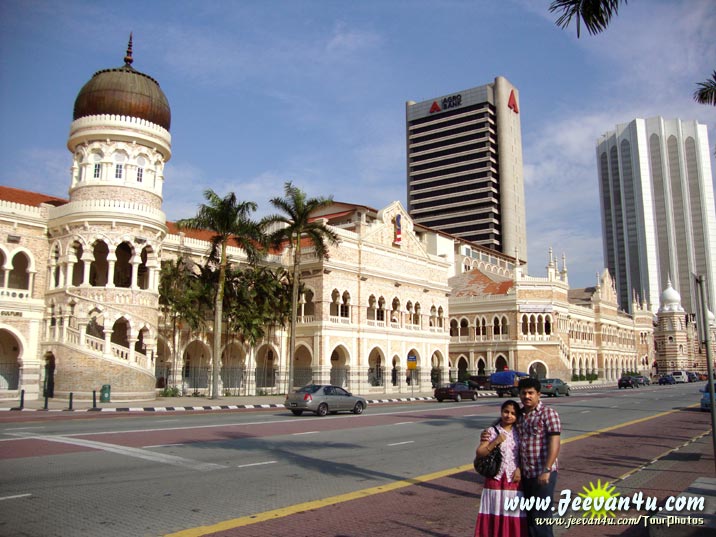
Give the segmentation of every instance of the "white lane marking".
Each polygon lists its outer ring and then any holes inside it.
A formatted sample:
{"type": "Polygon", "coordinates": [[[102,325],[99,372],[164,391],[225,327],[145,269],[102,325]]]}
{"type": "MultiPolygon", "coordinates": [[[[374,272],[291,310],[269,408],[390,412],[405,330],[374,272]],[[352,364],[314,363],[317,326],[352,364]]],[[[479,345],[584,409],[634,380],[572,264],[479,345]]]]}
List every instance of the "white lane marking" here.
{"type": "Polygon", "coordinates": [[[401,445],[414,443],[414,441],[403,441],[405,442],[401,442],[388,444],[388,446],[396,446],[401,445]]]}
{"type": "Polygon", "coordinates": [[[483,416],[480,414],[471,414],[467,415],[462,416],[464,417],[470,417],[483,416]]]}
{"type": "Polygon", "coordinates": [[[14,499],[22,498],[31,496],[32,495],[28,493],[26,494],[14,495],[12,496],[0,497],[0,501],[14,499]]]}
{"type": "Polygon", "coordinates": [[[5,431],[15,431],[33,429],[42,429],[45,427],[39,426],[30,426],[26,427],[22,427],[12,428],[5,429],[5,431]]]}
{"type": "Polygon", "coordinates": [[[202,462],[175,456],[147,451],[139,448],[135,448],[88,440],[55,435],[44,435],[28,434],[23,436],[27,439],[35,439],[81,446],[122,455],[185,468],[200,471],[206,471],[227,468],[218,464],[202,462]]]}
{"type": "Polygon", "coordinates": [[[318,434],[321,431],[307,431],[303,432],[293,433],[291,434],[295,436],[300,435],[318,434]]]}
{"type": "Polygon", "coordinates": [[[581,413],[589,413],[592,411],[590,410],[585,410],[581,411],[581,413]]]}
{"type": "Polygon", "coordinates": [[[405,422],[400,422],[393,424],[396,425],[400,425],[416,423],[413,421],[407,421],[405,422]]]}
{"type": "Polygon", "coordinates": [[[181,446],[185,444],[179,443],[174,443],[172,444],[163,444],[155,445],[143,446],[142,449],[146,449],[159,448],[177,446],[181,446]]]}
{"type": "Polygon", "coordinates": [[[239,465],[236,467],[241,468],[245,468],[249,467],[265,465],[277,463],[277,461],[273,460],[275,461],[268,461],[255,463],[239,465]]]}

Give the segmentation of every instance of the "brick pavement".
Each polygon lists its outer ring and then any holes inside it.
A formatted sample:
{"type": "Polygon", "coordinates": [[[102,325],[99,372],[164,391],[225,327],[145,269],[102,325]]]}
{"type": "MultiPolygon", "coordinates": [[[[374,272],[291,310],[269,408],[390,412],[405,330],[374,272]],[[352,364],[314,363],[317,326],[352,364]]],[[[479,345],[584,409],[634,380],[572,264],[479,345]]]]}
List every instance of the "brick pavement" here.
{"type": "MultiPolygon", "coordinates": [[[[660,499],[683,492],[697,476],[706,475],[714,476],[714,463],[709,434],[675,451],[670,451],[709,431],[709,415],[690,409],[681,411],[593,436],[565,442],[560,457],[560,476],[556,494],[568,487],[576,494],[587,484],[599,480],[617,484],[617,489],[625,495],[639,489],[660,499]]],[[[452,537],[473,535],[482,479],[472,471],[459,471],[453,475],[391,491],[316,509],[310,509],[287,516],[214,533],[198,531],[193,534],[215,537],[272,537],[286,535],[294,537],[395,537],[452,537]]],[[[557,536],[587,535],[642,537],[648,534],[644,528],[622,527],[579,528],[556,532],[557,536]]]]}

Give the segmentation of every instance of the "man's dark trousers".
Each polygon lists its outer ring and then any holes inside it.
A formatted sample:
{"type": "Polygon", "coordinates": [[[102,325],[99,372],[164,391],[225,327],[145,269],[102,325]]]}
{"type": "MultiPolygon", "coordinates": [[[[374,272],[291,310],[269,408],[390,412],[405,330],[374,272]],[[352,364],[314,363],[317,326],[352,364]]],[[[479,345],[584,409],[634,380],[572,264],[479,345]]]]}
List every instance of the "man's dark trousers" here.
{"type": "Polygon", "coordinates": [[[546,524],[536,525],[536,519],[540,518],[544,519],[551,518],[552,514],[553,497],[557,479],[557,472],[552,470],[547,485],[540,485],[537,478],[522,478],[523,494],[526,499],[533,497],[535,498],[535,504],[532,509],[526,512],[528,527],[530,537],[553,537],[553,530],[551,524],[546,524]],[[539,511],[534,508],[538,502],[538,498],[550,498],[550,503],[547,511],[539,511]]]}

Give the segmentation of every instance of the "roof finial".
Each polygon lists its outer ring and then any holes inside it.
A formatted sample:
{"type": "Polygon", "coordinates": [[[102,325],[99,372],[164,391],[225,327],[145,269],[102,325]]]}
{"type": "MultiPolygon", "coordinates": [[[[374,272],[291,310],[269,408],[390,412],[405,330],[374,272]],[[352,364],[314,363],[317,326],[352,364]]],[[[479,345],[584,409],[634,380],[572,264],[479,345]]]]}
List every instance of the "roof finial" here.
{"type": "Polygon", "coordinates": [[[128,46],[125,58],[124,59],[126,65],[130,67],[133,62],[132,52],[133,36],[131,31],[130,34],[128,46]]]}

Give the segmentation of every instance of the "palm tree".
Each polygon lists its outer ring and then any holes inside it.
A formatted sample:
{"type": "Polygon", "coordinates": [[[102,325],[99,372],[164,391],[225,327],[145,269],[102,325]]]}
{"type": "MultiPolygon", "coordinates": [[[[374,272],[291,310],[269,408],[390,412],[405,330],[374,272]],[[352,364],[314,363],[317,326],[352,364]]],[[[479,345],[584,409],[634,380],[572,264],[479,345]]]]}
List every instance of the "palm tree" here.
{"type": "Polygon", "coordinates": [[[222,198],[210,188],[203,193],[208,203],[200,205],[197,214],[194,218],[179,220],[176,225],[181,229],[208,230],[214,233],[211,239],[212,248],[209,260],[217,260],[219,267],[219,274],[215,298],[212,367],[212,388],[211,399],[219,398],[219,383],[224,291],[228,261],[227,246],[232,241],[245,252],[250,263],[255,263],[262,257],[265,238],[260,224],[252,220],[250,216],[257,208],[256,202],[239,202],[233,191],[222,198]]]}
{"type": "Polygon", "coordinates": [[[715,70],[710,79],[697,84],[698,89],[694,93],[694,99],[697,103],[716,106],[716,72],[715,70]]]}
{"type": "Polygon", "coordinates": [[[293,258],[290,336],[289,334],[288,379],[287,393],[293,386],[293,381],[298,299],[300,283],[300,264],[302,247],[313,247],[317,256],[324,259],[328,259],[328,247],[338,243],[338,235],[321,222],[310,217],[319,209],[329,206],[333,203],[332,197],[307,198],[305,193],[289,181],[285,183],[284,188],[285,197],[276,197],[269,201],[275,208],[283,213],[270,216],[264,219],[264,225],[276,225],[280,226],[268,235],[269,244],[275,248],[279,248],[288,241],[293,258]]]}
{"type": "Polygon", "coordinates": [[[610,22],[613,16],[617,15],[620,4],[626,5],[628,0],[554,0],[551,4],[549,8],[550,13],[562,12],[556,22],[559,27],[564,29],[568,27],[574,17],[576,21],[577,37],[580,37],[581,23],[585,25],[589,33],[593,35],[600,33],[606,29],[610,22]]]}

